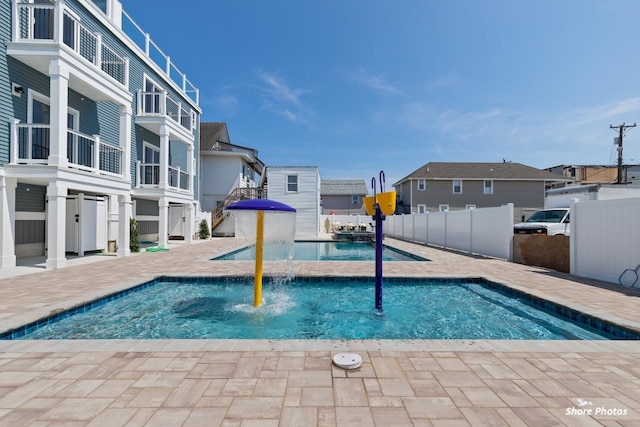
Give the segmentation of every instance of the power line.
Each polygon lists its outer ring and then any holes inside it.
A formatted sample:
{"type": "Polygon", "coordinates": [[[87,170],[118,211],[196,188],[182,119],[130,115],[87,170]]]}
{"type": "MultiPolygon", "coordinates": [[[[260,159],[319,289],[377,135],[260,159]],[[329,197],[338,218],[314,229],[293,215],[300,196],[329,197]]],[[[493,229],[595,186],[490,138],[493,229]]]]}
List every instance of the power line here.
{"type": "Polygon", "coordinates": [[[626,125],[623,121],[623,124],[616,126],[610,125],[610,129],[617,129],[619,134],[617,141],[618,148],[617,146],[618,156],[618,165],[617,184],[622,184],[623,168],[622,164],[623,156],[622,158],[623,146],[623,137],[627,130],[630,128],[636,127],[636,122],[632,125],[626,125]]]}

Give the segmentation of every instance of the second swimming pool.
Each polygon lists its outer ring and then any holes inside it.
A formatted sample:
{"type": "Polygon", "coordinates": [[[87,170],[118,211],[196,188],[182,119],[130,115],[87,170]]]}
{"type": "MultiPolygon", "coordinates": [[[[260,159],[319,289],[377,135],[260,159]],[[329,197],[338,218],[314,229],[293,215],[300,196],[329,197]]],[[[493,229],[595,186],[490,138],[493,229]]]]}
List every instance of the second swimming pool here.
{"type": "MultiPolygon", "coordinates": [[[[297,261],[375,261],[375,244],[371,242],[314,241],[295,241],[293,247],[293,259],[297,261]]],[[[429,260],[388,246],[383,247],[383,261],[427,261],[429,260]]],[[[282,244],[266,243],[264,247],[264,260],[286,260],[289,256],[289,248],[282,244]]],[[[255,260],[255,246],[249,246],[212,259],[216,260],[255,260]]]]}

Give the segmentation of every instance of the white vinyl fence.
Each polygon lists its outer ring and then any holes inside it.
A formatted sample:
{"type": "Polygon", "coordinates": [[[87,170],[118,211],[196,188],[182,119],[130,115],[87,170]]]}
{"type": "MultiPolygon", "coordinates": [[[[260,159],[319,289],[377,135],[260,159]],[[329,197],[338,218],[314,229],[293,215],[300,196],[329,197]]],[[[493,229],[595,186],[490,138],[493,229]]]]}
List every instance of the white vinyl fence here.
{"type": "Polygon", "coordinates": [[[440,246],[444,248],[505,259],[511,261],[512,257],[513,217],[513,203],[500,207],[417,214],[395,215],[387,217],[384,226],[384,235],[401,239],[440,246]]]}
{"type": "Polygon", "coordinates": [[[638,271],[640,267],[640,198],[571,202],[570,270],[571,274],[639,288],[638,271]]]}
{"type": "MultiPolygon", "coordinates": [[[[500,258],[512,261],[513,214],[513,203],[500,207],[419,214],[408,214],[387,216],[383,224],[383,232],[387,236],[409,241],[440,246],[444,248],[500,258]]],[[[370,216],[362,215],[322,215],[321,230],[325,230],[325,221],[328,217],[331,224],[338,222],[342,225],[349,223],[356,225],[363,223],[368,225],[374,222],[370,216]]]]}

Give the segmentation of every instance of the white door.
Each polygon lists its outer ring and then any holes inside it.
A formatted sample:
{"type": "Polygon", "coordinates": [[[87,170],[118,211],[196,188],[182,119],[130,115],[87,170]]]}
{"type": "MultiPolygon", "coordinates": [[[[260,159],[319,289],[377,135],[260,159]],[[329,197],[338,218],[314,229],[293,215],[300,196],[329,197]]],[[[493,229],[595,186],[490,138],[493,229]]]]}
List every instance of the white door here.
{"type": "Polygon", "coordinates": [[[76,253],[78,252],[79,221],[79,209],[78,196],[66,198],[66,216],[65,239],[65,251],[76,253]]]}
{"type": "Polygon", "coordinates": [[[184,236],[185,209],[183,205],[173,205],[169,207],[169,236],[184,236]]]}

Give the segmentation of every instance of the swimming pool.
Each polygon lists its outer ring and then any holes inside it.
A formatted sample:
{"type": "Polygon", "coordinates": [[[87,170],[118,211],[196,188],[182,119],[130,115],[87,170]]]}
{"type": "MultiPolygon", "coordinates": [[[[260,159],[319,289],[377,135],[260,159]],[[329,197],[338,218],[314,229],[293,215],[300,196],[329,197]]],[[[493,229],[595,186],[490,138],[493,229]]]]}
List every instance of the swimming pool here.
{"type": "MultiPolygon", "coordinates": [[[[375,261],[375,244],[371,242],[314,241],[295,241],[293,247],[293,259],[299,261],[375,261]]],[[[388,246],[383,247],[383,261],[427,261],[429,260],[388,246]]],[[[289,255],[289,248],[282,244],[265,243],[264,250],[264,260],[286,260],[289,255]]],[[[255,260],[255,246],[250,246],[213,258],[213,260],[255,260]]]]}
{"type": "Polygon", "coordinates": [[[293,283],[283,283],[265,278],[262,307],[252,307],[253,286],[251,277],[189,278],[164,277],[73,310],[1,335],[1,339],[345,339],[533,339],[541,340],[570,339],[596,340],[601,339],[639,339],[636,334],[563,307],[525,295],[499,284],[480,279],[432,279],[386,278],[384,290],[385,305],[382,314],[374,309],[374,278],[296,278],[293,283]]]}

